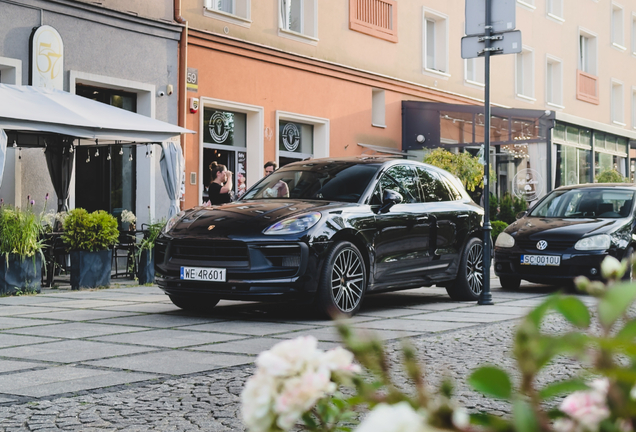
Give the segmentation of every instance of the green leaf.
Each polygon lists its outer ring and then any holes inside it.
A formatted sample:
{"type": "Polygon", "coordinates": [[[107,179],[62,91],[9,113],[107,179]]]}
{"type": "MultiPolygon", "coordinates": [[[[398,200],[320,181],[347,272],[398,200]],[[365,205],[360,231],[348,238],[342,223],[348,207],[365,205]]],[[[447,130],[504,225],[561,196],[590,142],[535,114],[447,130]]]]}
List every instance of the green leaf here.
{"type": "Polygon", "coordinates": [[[487,395],[501,399],[510,399],[512,392],[512,385],[509,377],[506,372],[496,367],[490,366],[484,366],[474,371],[469,378],[468,381],[473,388],[487,395]]]}
{"type": "Polygon", "coordinates": [[[571,296],[565,297],[557,297],[553,304],[553,307],[566,318],[569,322],[578,327],[583,328],[589,327],[590,323],[590,314],[588,309],[583,302],[581,302],[578,298],[571,296]]]}
{"type": "Polygon", "coordinates": [[[600,322],[605,328],[609,328],[623,315],[626,310],[633,302],[636,297],[636,284],[630,283],[623,283],[609,288],[605,294],[601,299],[598,306],[598,313],[600,322]]]}
{"type": "Polygon", "coordinates": [[[628,341],[633,341],[636,337],[636,320],[632,320],[627,322],[621,330],[617,333],[616,338],[621,340],[628,341]]]}
{"type": "Polygon", "coordinates": [[[534,412],[529,404],[522,400],[518,399],[513,402],[513,421],[517,432],[534,432],[539,431],[539,426],[534,412]]]}
{"type": "Polygon", "coordinates": [[[582,390],[586,390],[589,388],[582,379],[572,379],[549,384],[545,387],[539,392],[539,396],[543,399],[547,399],[567,393],[571,393],[575,391],[582,390]]]}
{"type": "Polygon", "coordinates": [[[545,315],[552,306],[555,301],[556,301],[557,297],[556,295],[551,295],[542,303],[534,309],[528,314],[526,318],[526,322],[531,322],[537,330],[539,328],[542,320],[545,315]]]}

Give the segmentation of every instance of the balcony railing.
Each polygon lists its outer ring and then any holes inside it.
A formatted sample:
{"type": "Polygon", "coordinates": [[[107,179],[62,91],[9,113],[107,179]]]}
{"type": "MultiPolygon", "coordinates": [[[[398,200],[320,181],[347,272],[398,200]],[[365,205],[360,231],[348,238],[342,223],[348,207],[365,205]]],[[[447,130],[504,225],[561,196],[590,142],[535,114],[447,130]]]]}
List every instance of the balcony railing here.
{"type": "Polygon", "coordinates": [[[590,103],[599,105],[598,82],[598,77],[582,71],[577,69],[577,99],[590,103]]]}
{"type": "Polygon", "coordinates": [[[398,39],[397,34],[397,2],[393,0],[349,0],[350,10],[350,29],[389,41],[397,43],[398,39]]]}

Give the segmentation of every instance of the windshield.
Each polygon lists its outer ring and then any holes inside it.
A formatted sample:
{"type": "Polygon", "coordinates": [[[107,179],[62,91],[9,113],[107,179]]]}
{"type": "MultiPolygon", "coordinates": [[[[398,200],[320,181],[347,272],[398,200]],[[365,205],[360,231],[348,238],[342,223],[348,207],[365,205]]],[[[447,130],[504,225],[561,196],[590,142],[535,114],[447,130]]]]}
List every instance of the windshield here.
{"type": "Polygon", "coordinates": [[[591,188],[589,189],[579,189],[560,191],[555,191],[530,212],[530,216],[542,217],[567,218],[618,218],[630,216],[634,197],[634,191],[611,189],[591,188]]]}
{"type": "Polygon", "coordinates": [[[346,202],[357,202],[360,198],[379,167],[375,165],[344,163],[313,164],[309,163],[301,165],[296,165],[278,170],[263,179],[245,194],[241,200],[293,198],[291,199],[305,199],[346,202]]]}

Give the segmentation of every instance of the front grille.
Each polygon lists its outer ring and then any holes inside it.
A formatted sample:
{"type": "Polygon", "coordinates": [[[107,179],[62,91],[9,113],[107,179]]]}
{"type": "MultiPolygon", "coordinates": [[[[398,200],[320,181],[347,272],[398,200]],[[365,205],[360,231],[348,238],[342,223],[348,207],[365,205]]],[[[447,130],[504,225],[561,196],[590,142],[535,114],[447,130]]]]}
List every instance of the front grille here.
{"type": "Polygon", "coordinates": [[[167,247],[167,243],[157,240],[155,244],[155,262],[161,264],[163,263],[165,259],[165,255],[167,247]]]}
{"type": "Polygon", "coordinates": [[[248,249],[245,243],[234,241],[218,241],[210,240],[203,242],[198,242],[190,241],[186,242],[180,241],[175,241],[171,244],[170,251],[170,257],[172,260],[195,261],[204,261],[209,262],[213,261],[222,262],[245,263],[249,261],[248,249]]]}
{"type": "MultiPolygon", "coordinates": [[[[570,241],[561,241],[549,240],[547,248],[540,252],[555,251],[561,251],[565,250],[574,246],[574,242],[570,241]]],[[[517,240],[516,243],[519,248],[530,251],[538,251],[536,245],[541,240],[517,240]]]]}

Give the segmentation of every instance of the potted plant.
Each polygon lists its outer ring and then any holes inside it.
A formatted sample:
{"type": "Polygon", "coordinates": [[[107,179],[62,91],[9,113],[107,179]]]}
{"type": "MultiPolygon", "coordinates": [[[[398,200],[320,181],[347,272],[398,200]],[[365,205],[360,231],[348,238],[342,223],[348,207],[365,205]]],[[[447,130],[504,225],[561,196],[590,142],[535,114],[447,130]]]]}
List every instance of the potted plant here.
{"type": "Polygon", "coordinates": [[[112,261],[112,247],[118,242],[119,236],[116,218],[102,210],[89,213],[84,209],[78,208],[69,211],[64,221],[62,238],[70,254],[71,264],[71,286],[74,290],[82,287],[91,288],[110,285],[112,261]]]}
{"type": "Polygon", "coordinates": [[[36,215],[33,211],[34,201],[28,197],[29,203],[26,209],[0,204],[0,295],[24,293],[33,293],[41,291],[42,264],[44,241],[42,236],[44,229],[41,215],[36,215]]]}
{"type": "Polygon", "coordinates": [[[154,260],[154,248],[156,240],[165,225],[165,221],[159,221],[161,222],[151,223],[144,231],[144,236],[138,244],[137,242],[138,270],[137,276],[140,285],[154,282],[155,275],[154,260]]]}

